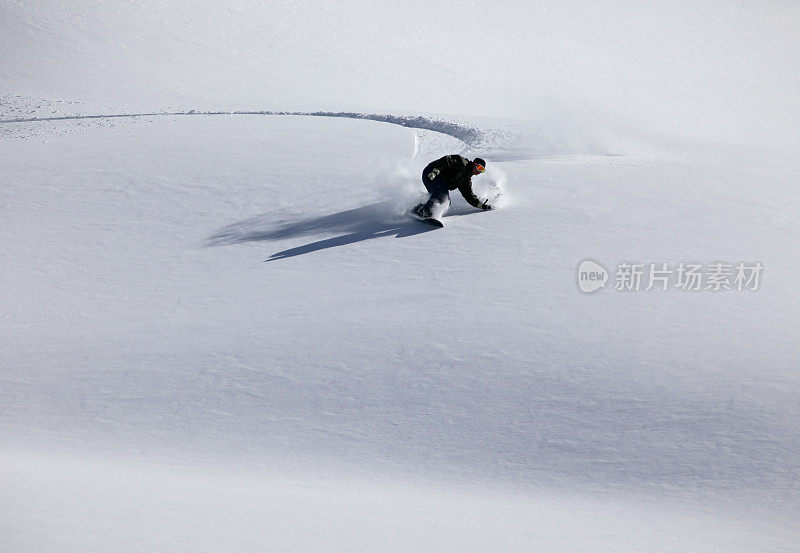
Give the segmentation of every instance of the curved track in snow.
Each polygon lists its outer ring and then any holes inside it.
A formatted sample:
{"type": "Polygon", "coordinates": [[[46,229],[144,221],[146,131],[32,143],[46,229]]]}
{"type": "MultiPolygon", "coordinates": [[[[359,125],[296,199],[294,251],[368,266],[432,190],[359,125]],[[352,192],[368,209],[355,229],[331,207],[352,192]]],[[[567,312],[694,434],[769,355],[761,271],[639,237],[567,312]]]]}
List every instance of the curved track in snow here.
{"type": "Polygon", "coordinates": [[[423,116],[402,116],[387,114],[375,114],[352,112],[302,112],[258,110],[254,111],[203,111],[189,110],[189,111],[112,114],[77,115],[19,118],[0,120],[0,123],[16,123],[99,119],[132,118],[159,116],[230,115],[300,116],[317,117],[332,117],[369,120],[388,123],[410,128],[434,131],[448,135],[462,141],[468,146],[473,146],[480,142],[484,133],[479,129],[462,124],[423,116]]]}

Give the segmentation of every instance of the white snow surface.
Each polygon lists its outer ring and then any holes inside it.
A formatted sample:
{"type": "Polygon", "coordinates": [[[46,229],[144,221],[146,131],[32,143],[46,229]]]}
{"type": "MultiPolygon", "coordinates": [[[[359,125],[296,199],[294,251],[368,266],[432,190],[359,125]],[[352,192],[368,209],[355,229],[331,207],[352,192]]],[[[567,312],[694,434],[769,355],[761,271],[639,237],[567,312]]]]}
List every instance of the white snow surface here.
{"type": "Polygon", "coordinates": [[[800,551],[800,293],[799,42],[800,6],[787,2],[587,2],[397,3],[10,1],[0,5],[0,548],[4,552],[242,551],[733,552],[800,551]],[[759,290],[614,290],[613,272],[619,263],[762,263],[759,290]],[[449,152],[488,159],[488,172],[474,179],[480,197],[500,197],[496,211],[475,211],[456,194],[441,231],[410,221],[405,212],[425,195],[419,176],[426,163],[449,152]],[[596,259],[613,273],[607,289],[583,295],[576,284],[578,263],[596,259]]]}

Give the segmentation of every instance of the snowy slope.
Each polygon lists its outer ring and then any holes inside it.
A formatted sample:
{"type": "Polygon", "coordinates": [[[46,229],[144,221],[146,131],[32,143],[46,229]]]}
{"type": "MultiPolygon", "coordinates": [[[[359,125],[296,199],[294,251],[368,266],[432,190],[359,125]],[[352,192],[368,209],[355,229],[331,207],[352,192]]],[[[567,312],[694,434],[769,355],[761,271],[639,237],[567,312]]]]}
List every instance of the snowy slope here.
{"type": "Polygon", "coordinates": [[[548,121],[547,133],[581,133],[596,122],[593,134],[608,132],[608,126],[624,124],[728,142],[783,144],[788,140],[797,148],[800,43],[794,37],[800,8],[792,2],[703,2],[684,0],[661,7],[625,0],[605,2],[546,0],[534,3],[511,1],[461,3],[383,0],[333,3],[282,1],[263,2],[204,0],[190,2],[5,0],[0,37],[0,92],[94,103],[184,109],[252,109],[407,112],[485,115],[548,121]]]}
{"type": "Polygon", "coordinates": [[[15,52],[2,71],[0,328],[5,345],[0,352],[0,506],[3,540],[10,551],[465,551],[780,551],[797,549],[800,508],[800,425],[798,247],[796,43],[787,36],[798,19],[794,6],[682,4],[668,13],[624,3],[520,8],[511,2],[453,12],[452,7],[392,9],[387,3],[320,9],[292,4],[62,4],[32,2],[4,7],[0,51],[15,52]],[[603,263],[760,262],[766,268],[758,291],[578,291],[575,268],[586,257],[603,263]],[[503,188],[501,210],[480,213],[456,197],[443,230],[430,231],[402,215],[423,194],[418,174],[430,159],[453,152],[487,157],[490,171],[475,180],[481,194],[503,188]],[[332,111],[341,116],[198,114],[189,111],[332,111]],[[345,110],[383,114],[382,121],[353,119],[345,110]],[[448,21],[458,31],[424,33],[448,21]],[[76,115],[152,115],[86,119],[76,115]]]}

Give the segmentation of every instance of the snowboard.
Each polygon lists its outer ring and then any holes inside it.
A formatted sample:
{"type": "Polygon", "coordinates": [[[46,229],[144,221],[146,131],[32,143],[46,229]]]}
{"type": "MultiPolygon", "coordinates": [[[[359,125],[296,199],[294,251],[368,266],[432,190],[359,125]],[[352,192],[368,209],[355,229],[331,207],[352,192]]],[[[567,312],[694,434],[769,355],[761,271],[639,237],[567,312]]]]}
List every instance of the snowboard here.
{"type": "Polygon", "coordinates": [[[444,224],[440,221],[436,219],[432,218],[422,218],[412,217],[421,223],[437,228],[443,228],[444,224]]]}
{"type": "Polygon", "coordinates": [[[439,220],[431,217],[425,218],[416,213],[417,209],[422,207],[423,204],[419,204],[416,208],[412,209],[408,214],[411,218],[424,224],[426,224],[436,228],[442,228],[444,227],[443,223],[439,220]]]}

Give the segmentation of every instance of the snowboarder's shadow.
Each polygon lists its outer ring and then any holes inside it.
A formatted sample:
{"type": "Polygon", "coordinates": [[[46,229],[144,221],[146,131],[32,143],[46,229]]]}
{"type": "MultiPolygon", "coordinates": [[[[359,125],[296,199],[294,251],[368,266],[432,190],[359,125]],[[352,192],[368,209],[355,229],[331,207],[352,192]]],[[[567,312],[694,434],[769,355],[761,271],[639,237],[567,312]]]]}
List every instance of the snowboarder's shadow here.
{"type": "Polygon", "coordinates": [[[340,236],[320,240],[274,253],[266,261],[278,260],[326,249],[392,235],[401,238],[435,230],[394,212],[392,202],[379,202],[365,206],[323,216],[303,219],[289,219],[273,220],[266,214],[254,217],[225,226],[207,238],[205,242],[206,247],[230,245],[249,242],[270,241],[325,234],[340,233],[340,236]]]}

